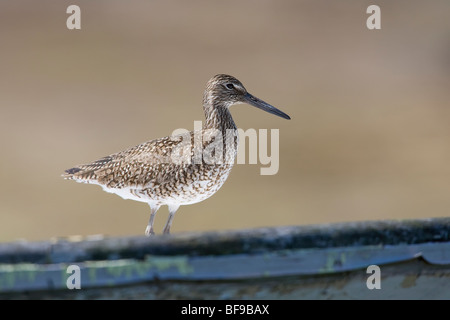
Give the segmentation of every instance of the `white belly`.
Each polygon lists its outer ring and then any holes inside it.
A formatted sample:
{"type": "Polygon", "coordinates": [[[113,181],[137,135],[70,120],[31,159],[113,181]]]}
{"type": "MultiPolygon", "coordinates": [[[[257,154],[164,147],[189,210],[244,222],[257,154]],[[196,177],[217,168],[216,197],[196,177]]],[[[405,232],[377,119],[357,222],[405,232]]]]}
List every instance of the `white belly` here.
{"type": "Polygon", "coordinates": [[[224,171],[217,169],[220,171],[220,175],[212,175],[212,179],[198,180],[187,184],[175,183],[165,186],[151,186],[141,187],[137,186],[117,188],[110,188],[95,181],[78,181],[91,184],[100,185],[106,192],[115,194],[123,198],[156,205],[187,205],[197,203],[207,199],[217,192],[222,186],[228,177],[232,166],[230,166],[224,171]],[[165,190],[161,191],[158,189],[169,189],[170,191],[165,190]]]}

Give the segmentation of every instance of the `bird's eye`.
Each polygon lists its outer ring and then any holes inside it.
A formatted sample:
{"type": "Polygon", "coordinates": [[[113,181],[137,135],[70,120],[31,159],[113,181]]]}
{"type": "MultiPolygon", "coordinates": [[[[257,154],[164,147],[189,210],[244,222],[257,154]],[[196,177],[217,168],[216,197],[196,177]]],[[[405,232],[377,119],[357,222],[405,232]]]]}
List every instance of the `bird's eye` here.
{"type": "Polygon", "coordinates": [[[234,85],[230,83],[229,83],[225,85],[227,86],[226,87],[231,90],[235,89],[234,85]]]}

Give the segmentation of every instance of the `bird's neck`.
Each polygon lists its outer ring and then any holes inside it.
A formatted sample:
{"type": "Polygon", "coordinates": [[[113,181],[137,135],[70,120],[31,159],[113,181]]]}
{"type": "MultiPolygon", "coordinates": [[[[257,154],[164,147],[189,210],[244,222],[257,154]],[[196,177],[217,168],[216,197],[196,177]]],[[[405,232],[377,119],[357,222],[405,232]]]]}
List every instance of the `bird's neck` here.
{"type": "Polygon", "coordinates": [[[205,102],[203,106],[204,108],[205,116],[206,120],[203,126],[203,129],[216,129],[225,131],[230,129],[233,130],[237,130],[236,126],[229,110],[227,106],[219,105],[212,105],[205,102]]]}
{"type": "Polygon", "coordinates": [[[232,166],[236,157],[239,140],[238,131],[227,106],[220,106],[204,103],[204,108],[206,120],[203,126],[202,130],[205,142],[203,147],[207,149],[211,141],[216,142],[217,140],[217,134],[221,134],[221,140],[223,144],[222,153],[222,163],[224,163],[232,166]],[[216,138],[211,139],[212,135],[216,138]]]}

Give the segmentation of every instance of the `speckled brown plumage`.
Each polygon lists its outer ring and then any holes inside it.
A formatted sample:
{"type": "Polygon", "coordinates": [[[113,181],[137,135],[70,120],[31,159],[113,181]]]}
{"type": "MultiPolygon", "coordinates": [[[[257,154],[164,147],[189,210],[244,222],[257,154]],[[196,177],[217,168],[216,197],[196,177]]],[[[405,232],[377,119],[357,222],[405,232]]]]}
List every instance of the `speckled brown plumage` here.
{"type": "Polygon", "coordinates": [[[164,233],[169,233],[173,217],[179,206],[200,202],[211,196],[223,185],[231,170],[236,156],[238,140],[237,128],[229,111],[231,105],[239,103],[247,103],[284,118],[289,119],[287,115],[270,105],[249,94],[240,81],[231,76],[220,74],[208,81],[203,98],[203,104],[206,120],[201,130],[152,140],[123,151],[107,156],[88,164],[79,165],[64,172],[63,178],[80,182],[101,185],[105,191],[117,194],[126,199],[131,199],[149,203],[151,210],[150,220],[146,230],[147,235],[153,234],[153,224],[156,211],[163,205],[169,205],[169,218],[164,229],[164,233]],[[213,151],[208,158],[209,149],[213,151]]]}

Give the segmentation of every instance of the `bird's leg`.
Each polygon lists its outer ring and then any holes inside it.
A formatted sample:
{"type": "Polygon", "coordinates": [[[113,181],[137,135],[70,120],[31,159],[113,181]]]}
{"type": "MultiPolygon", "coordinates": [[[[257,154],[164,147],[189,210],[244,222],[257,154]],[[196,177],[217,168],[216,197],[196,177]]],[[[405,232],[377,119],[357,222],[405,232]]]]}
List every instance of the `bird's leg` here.
{"type": "Polygon", "coordinates": [[[169,210],[169,216],[163,231],[164,234],[170,234],[170,229],[172,222],[173,219],[176,211],[178,210],[179,206],[180,205],[170,205],[168,206],[169,210]]]}
{"type": "Polygon", "coordinates": [[[149,221],[145,231],[145,235],[147,236],[154,235],[153,227],[155,215],[158,210],[160,206],[159,205],[155,206],[153,204],[153,206],[149,204],[151,209],[151,213],[149,221]]]}

